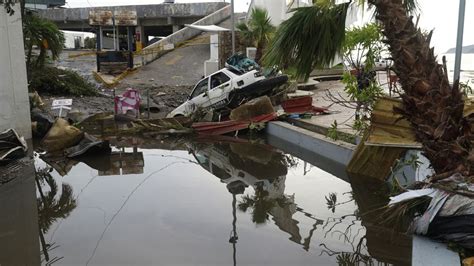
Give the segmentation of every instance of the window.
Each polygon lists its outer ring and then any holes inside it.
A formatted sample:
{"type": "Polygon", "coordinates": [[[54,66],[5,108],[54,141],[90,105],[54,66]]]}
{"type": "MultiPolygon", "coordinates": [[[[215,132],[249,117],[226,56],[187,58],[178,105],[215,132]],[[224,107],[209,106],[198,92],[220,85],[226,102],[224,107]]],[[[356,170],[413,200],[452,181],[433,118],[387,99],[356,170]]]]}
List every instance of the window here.
{"type": "Polygon", "coordinates": [[[222,72],[219,72],[211,77],[211,89],[212,89],[219,86],[220,85],[225,83],[229,81],[230,79],[227,75],[222,72]]]}
{"type": "Polygon", "coordinates": [[[191,95],[191,99],[196,97],[204,93],[208,90],[208,80],[207,78],[199,82],[196,86],[191,95]]]}

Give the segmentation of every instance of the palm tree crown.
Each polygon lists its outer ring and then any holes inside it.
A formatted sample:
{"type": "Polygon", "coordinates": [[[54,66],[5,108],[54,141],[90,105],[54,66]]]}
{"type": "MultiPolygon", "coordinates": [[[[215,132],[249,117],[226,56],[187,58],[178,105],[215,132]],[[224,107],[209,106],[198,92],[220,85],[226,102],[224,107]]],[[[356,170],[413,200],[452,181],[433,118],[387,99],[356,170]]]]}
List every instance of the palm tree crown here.
{"type": "Polygon", "coordinates": [[[242,37],[251,45],[256,45],[257,49],[256,61],[259,63],[263,53],[263,51],[270,40],[275,28],[271,23],[271,19],[268,14],[267,10],[257,7],[252,9],[250,17],[247,23],[242,23],[237,25],[237,29],[241,31],[242,37]]]}

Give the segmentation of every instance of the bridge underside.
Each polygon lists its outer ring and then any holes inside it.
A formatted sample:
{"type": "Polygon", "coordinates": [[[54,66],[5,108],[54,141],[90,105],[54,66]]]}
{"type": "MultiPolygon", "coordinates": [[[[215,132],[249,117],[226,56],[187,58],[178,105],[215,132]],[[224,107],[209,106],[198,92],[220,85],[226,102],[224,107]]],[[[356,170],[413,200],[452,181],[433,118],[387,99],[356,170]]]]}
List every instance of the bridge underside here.
{"type": "Polygon", "coordinates": [[[137,24],[134,35],[135,39],[140,41],[145,47],[148,42],[149,36],[158,36],[162,37],[167,36],[183,28],[185,24],[191,24],[219,10],[229,4],[222,2],[207,2],[205,3],[191,3],[169,4],[147,5],[127,6],[105,7],[53,9],[40,10],[38,13],[41,17],[51,20],[62,30],[87,32],[98,33],[99,27],[89,25],[89,15],[91,12],[108,11],[119,11],[132,12],[136,13],[136,18],[137,24]]]}

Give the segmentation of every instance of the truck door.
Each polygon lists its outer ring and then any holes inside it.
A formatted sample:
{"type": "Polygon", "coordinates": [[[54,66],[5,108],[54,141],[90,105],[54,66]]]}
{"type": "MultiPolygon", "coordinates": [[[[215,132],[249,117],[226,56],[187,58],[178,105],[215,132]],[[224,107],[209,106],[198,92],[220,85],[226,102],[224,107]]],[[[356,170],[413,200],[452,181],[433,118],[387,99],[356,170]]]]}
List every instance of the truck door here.
{"type": "Polygon", "coordinates": [[[195,87],[190,97],[191,98],[190,100],[195,107],[205,107],[209,106],[209,99],[208,95],[209,85],[209,78],[204,78],[206,79],[201,80],[195,87]]]}
{"type": "Polygon", "coordinates": [[[208,94],[209,96],[210,105],[220,108],[226,105],[226,100],[229,94],[232,89],[230,77],[222,72],[218,72],[220,73],[216,73],[210,77],[210,89],[208,94]]]}

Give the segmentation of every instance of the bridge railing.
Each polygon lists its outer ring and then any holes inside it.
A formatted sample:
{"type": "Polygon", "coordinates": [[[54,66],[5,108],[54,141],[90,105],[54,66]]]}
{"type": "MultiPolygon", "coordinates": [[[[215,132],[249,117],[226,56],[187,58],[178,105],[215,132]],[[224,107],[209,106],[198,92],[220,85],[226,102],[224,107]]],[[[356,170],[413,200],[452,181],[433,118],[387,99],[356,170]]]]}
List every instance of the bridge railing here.
{"type": "MultiPolygon", "coordinates": [[[[160,57],[168,51],[165,48],[171,45],[175,47],[184,42],[200,34],[202,31],[197,30],[186,27],[182,29],[151,45],[146,47],[138,54],[142,56],[142,65],[145,65],[155,60],[160,57]]],[[[230,17],[231,13],[231,8],[229,4],[223,8],[199,20],[191,25],[210,25],[217,24],[221,22],[230,17]]]]}

